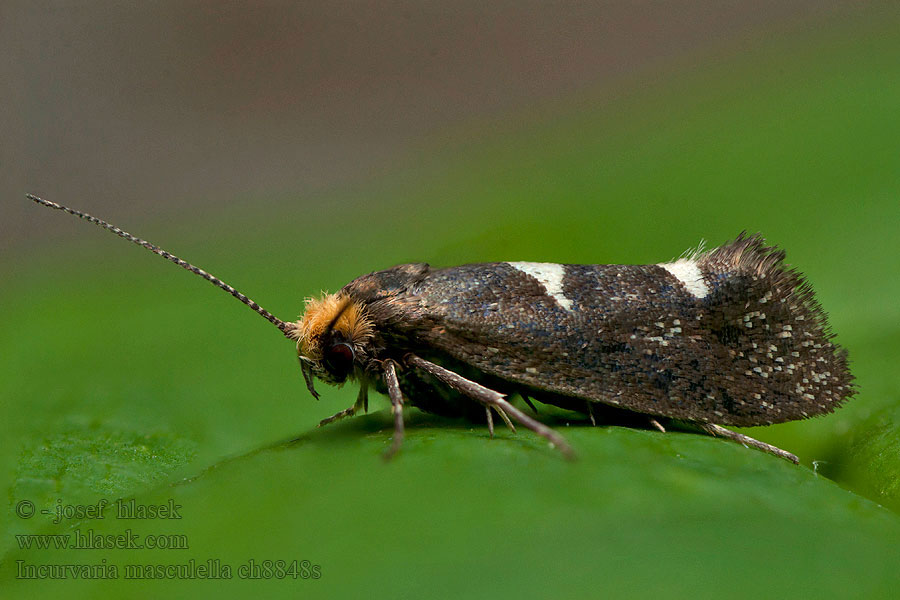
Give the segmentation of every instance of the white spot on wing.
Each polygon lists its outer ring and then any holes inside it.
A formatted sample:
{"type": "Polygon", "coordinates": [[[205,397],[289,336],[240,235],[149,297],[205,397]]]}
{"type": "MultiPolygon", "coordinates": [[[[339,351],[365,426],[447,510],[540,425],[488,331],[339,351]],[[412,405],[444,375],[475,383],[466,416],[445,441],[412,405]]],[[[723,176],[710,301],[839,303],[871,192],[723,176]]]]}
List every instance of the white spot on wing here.
{"type": "Polygon", "coordinates": [[[563,279],[565,275],[565,271],[562,265],[554,263],[516,262],[508,262],[508,264],[516,269],[533,277],[543,286],[547,294],[551,297],[563,308],[568,311],[572,311],[572,301],[565,296],[563,289],[563,279]]]}
{"type": "Polygon", "coordinates": [[[703,278],[703,274],[695,261],[688,259],[681,259],[677,261],[669,263],[662,263],[657,265],[665,269],[677,279],[683,283],[689,293],[698,298],[703,298],[707,296],[710,290],[703,278]]]}

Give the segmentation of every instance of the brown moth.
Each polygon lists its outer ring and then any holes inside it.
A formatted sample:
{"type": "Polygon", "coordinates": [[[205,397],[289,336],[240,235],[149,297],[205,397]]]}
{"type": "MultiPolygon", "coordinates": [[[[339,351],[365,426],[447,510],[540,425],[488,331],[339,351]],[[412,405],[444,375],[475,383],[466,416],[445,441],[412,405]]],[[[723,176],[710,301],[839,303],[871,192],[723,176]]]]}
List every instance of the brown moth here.
{"type": "Polygon", "coordinates": [[[644,416],[651,425],[665,432],[661,420],[689,423],[713,435],[726,437],[796,462],[795,455],[723,427],[767,425],[831,412],[855,392],[845,353],[832,339],[826,317],[804,277],[783,263],[785,252],[767,245],[760,235],[743,235],[717,248],[656,265],[573,265],[521,262],[485,263],[435,269],[424,263],[402,265],[359,277],[334,294],[307,300],[305,312],[297,322],[282,321],[230,286],[201,269],[98,218],[28,194],[32,201],[86,219],[180,265],[228,292],[275,325],[295,344],[307,388],[317,398],[313,380],[339,385],[352,380],[360,385],[354,405],[322,421],[323,425],[367,408],[369,387],[389,396],[396,426],[388,457],[398,450],[403,437],[403,407],[406,402],[430,413],[471,415],[479,406],[493,435],[493,410],[514,430],[514,420],[543,437],[569,457],[574,451],[558,433],[510,404],[506,397],[515,393],[533,408],[530,398],[588,415],[593,423],[598,410],[644,416]]]}

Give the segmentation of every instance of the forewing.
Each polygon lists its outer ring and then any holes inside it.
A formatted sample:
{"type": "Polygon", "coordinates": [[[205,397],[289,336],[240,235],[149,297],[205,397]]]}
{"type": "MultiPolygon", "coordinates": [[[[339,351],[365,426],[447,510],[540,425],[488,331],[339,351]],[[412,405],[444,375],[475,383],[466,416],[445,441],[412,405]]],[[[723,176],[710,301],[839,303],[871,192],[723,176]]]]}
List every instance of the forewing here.
{"type": "Polygon", "coordinates": [[[800,418],[830,410],[851,392],[845,357],[831,342],[824,319],[801,278],[790,271],[779,271],[794,278],[763,277],[725,262],[723,247],[698,258],[695,264],[703,279],[691,282],[684,273],[665,265],[561,265],[526,263],[493,263],[434,270],[404,295],[406,333],[415,346],[443,353],[509,382],[555,394],[606,403],[639,412],[689,420],[738,425],[756,425],[800,418]]]}

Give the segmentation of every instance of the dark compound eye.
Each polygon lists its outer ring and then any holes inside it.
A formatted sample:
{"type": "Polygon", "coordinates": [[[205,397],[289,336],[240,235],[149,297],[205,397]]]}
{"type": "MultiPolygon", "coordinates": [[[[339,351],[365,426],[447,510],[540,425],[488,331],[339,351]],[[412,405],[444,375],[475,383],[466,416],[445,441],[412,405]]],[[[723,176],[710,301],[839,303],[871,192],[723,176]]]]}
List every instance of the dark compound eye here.
{"type": "Polygon", "coordinates": [[[338,343],[331,346],[327,352],[326,357],[326,362],[331,371],[346,372],[350,371],[355,357],[353,349],[347,343],[338,343]]]}

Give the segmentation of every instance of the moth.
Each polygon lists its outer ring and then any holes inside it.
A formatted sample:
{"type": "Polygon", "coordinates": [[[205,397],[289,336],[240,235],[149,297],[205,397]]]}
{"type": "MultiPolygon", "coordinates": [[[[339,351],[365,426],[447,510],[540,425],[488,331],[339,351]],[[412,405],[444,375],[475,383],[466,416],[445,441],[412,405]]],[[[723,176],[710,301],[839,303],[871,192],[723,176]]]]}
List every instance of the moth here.
{"type": "Polygon", "coordinates": [[[323,425],[368,409],[369,388],[389,396],[394,422],[393,440],[387,457],[399,450],[404,434],[403,408],[407,404],[435,414],[483,416],[493,437],[493,411],[514,431],[514,420],[571,457],[574,451],[560,434],[510,403],[507,398],[516,394],[534,410],[532,399],[581,413],[595,423],[595,413],[602,411],[637,416],[664,432],[663,422],[681,423],[798,462],[793,454],[724,427],[768,425],[830,413],[853,395],[854,389],[845,351],[834,342],[826,317],[805,277],[784,263],[785,252],[767,244],[759,234],[740,234],[735,240],[708,251],[696,251],[673,261],[650,265],[582,265],[524,262],[485,263],[435,269],[424,263],[402,265],[358,277],[333,294],[306,300],[305,311],[297,321],[280,320],[222,280],[156,246],[95,217],[29,194],[28,199],[92,222],[183,267],[223,289],[272,323],[294,344],[308,391],[316,398],[315,379],[334,386],[356,381],[360,389],[354,405],[322,421],[323,425]]]}

